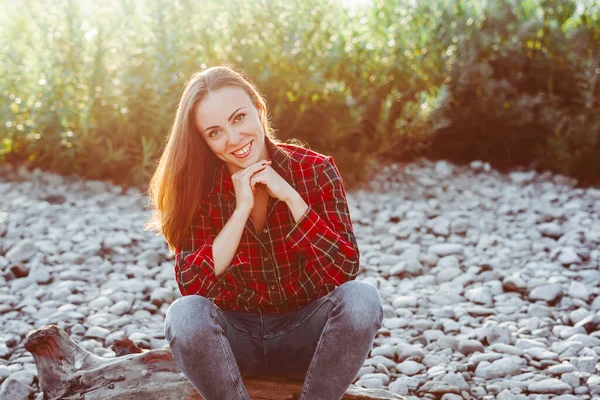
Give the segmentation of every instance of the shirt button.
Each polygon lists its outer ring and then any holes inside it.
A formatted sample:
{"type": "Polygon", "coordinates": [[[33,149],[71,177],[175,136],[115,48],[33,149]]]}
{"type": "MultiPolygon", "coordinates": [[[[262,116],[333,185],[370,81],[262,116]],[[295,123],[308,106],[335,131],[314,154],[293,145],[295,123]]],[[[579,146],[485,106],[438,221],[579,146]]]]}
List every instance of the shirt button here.
{"type": "Polygon", "coordinates": [[[275,290],[276,286],[275,285],[271,285],[271,289],[274,290],[275,290]]]}
{"type": "Polygon", "coordinates": [[[268,230],[266,227],[263,231],[264,234],[265,232],[265,235],[268,231],[268,230]]]}
{"type": "Polygon", "coordinates": [[[264,260],[265,261],[269,261],[269,257],[264,257],[263,261],[264,260]]]}

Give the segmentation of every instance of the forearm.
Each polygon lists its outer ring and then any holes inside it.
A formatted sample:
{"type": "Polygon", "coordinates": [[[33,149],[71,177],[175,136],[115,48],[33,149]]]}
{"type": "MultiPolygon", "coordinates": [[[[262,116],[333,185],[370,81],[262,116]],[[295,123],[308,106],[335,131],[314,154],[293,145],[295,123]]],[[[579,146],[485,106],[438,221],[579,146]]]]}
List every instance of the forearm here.
{"type": "Polygon", "coordinates": [[[244,228],[249,215],[250,214],[236,209],[219,234],[215,237],[212,248],[213,249],[214,271],[217,276],[221,275],[230,265],[235,255],[236,250],[239,245],[244,228]]]}
{"type": "Polygon", "coordinates": [[[339,285],[356,277],[359,267],[359,253],[346,199],[344,186],[332,161],[318,175],[322,181],[319,185],[320,193],[315,195],[314,203],[309,206],[299,197],[292,197],[287,203],[297,223],[286,236],[286,243],[294,250],[307,259],[305,271],[308,278],[317,285],[328,283],[339,285]]]}
{"type": "MultiPolygon", "coordinates": [[[[301,221],[295,225],[286,237],[286,241],[290,247],[306,257],[308,261],[305,272],[311,281],[321,283],[325,282],[339,285],[356,277],[359,267],[359,253],[356,241],[349,219],[342,217],[336,213],[324,214],[322,219],[314,209],[309,207],[308,212],[301,217],[301,221]]],[[[341,202],[338,207],[346,207],[341,202]]]]}
{"type": "Polygon", "coordinates": [[[290,197],[286,202],[293,216],[295,222],[297,223],[300,219],[306,212],[308,208],[307,204],[301,196],[296,192],[295,195],[290,197]]]}

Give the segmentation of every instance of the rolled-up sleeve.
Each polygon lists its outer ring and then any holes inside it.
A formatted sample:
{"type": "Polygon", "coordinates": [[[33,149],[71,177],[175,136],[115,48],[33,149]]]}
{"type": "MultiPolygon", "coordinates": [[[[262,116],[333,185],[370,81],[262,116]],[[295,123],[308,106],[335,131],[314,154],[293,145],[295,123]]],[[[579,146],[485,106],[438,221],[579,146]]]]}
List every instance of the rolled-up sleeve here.
{"type": "Polygon", "coordinates": [[[216,235],[213,231],[211,223],[207,213],[203,213],[192,221],[189,234],[184,245],[176,247],[175,256],[175,276],[180,292],[184,296],[197,294],[209,298],[215,298],[218,294],[217,288],[226,282],[236,284],[235,276],[231,273],[233,269],[249,264],[248,258],[237,251],[230,265],[225,272],[218,276],[214,273],[213,243],[216,235]]]}
{"type": "Polygon", "coordinates": [[[347,202],[345,189],[339,172],[332,157],[328,155],[326,162],[316,168],[319,194],[314,204],[309,204],[307,210],[298,221],[286,237],[286,241],[290,247],[307,258],[306,273],[309,279],[317,286],[328,284],[340,285],[345,282],[356,278],[359,268],[359,253],[347,202]]]}

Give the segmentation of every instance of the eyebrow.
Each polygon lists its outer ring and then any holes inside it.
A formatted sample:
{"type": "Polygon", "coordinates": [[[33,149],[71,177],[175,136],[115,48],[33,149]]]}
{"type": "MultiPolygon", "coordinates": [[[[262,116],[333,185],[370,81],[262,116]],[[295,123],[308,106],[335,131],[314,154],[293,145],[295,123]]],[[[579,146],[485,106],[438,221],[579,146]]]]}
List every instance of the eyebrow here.
{"type": "MultiPolygon", "coordinates": [[[[232,121],[231,120],[238,111],[244,108],[245,107],[241,107],[236,110],[229,116],[228,121],[232,121]]],[[[205,133],[209,130],[213,128],[215,128],[218,126],[210,126],[204,130],[204,134],[205,133]]]]}

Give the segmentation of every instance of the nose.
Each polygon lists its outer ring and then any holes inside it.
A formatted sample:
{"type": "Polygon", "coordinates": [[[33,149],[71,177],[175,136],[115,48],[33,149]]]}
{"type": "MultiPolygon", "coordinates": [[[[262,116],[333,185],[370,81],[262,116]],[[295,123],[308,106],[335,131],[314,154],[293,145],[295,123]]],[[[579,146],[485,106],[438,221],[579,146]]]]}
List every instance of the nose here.
{"type": "Polygon", "coordinates": [[[244,139],[243,135],[239,132],[237,128],[233,126],[230,126],[226,129],[229,146],[234,150],[238,148],[234,146],[242,145],[244,139]]]}

